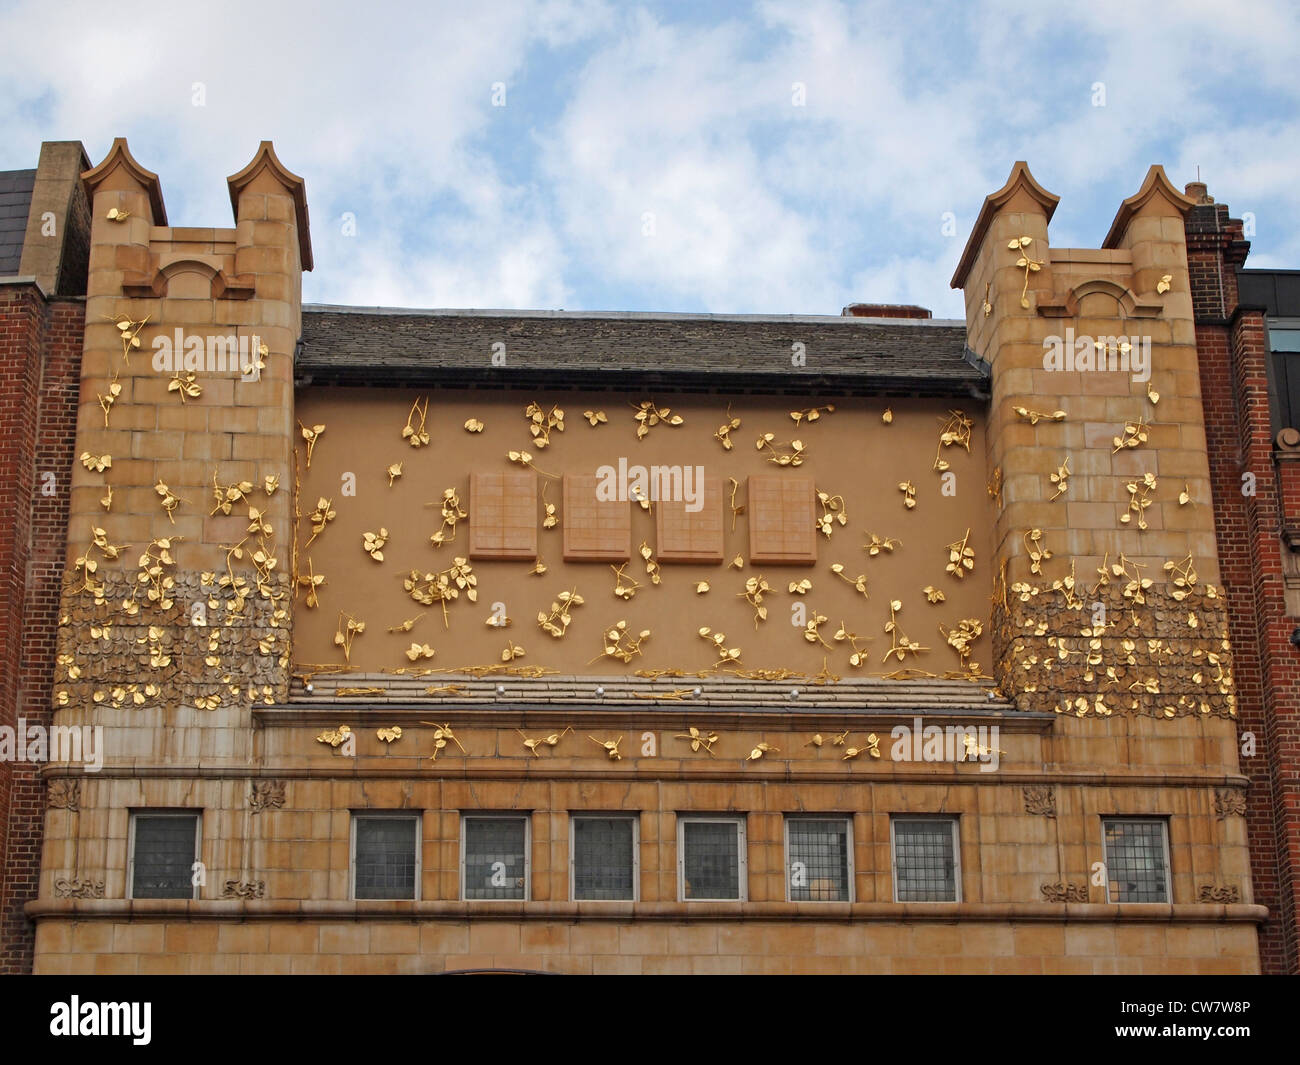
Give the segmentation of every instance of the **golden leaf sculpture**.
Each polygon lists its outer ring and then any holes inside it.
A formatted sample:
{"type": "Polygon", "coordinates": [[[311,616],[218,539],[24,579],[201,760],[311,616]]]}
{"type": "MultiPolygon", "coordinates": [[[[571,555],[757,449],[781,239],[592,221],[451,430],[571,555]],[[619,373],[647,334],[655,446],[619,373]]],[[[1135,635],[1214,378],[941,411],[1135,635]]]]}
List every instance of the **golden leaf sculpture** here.
{"type": "Polygon", "coordinates": [[[417,397],[408,413],[408,419],[400,434],[412,448],[419,448],[430,444],[430,435],[427,430],[427,415],[429,403],[429,397],[417,397]]]}
{"type": "Polygon", "coordinates": [[[711,757],[715,757],[711,748],[719,741],[718,733],[707,730],[701,730],[694,726],[690,726],[687,733],[675,734],[674,738],[679,738],[687,740],[693,753],[703,750],[711,757]]]}

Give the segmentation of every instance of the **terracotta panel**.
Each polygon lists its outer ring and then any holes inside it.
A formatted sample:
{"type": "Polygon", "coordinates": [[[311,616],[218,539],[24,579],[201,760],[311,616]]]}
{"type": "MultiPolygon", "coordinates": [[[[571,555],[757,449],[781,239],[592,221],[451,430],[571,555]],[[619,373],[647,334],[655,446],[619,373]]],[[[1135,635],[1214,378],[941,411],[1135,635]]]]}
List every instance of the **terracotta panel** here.
{"type": "Polygon", "coordinates": [[[475,559],[535,559],[537,555],[537,494],[536,475],[531,472],[475,472],[470,476],[470,558],[475,559]]]}
{"type": "Polygon", "coordinates": [[[627,502],[603,502],[597,499],[596,492],[600,479],[593,475],[565,474],[563,478],[563,556],[566,561],[625,561],[631,557],[631,505],[627,502]]]}
{"type": "Polygon", "coordinates": [[[814,481],[810,478],[777,476],[749,476],[747,507],[750,544],[750,560],[757,564],[800,564],[816,562],[817,555],[814,481]]]}
{"type": "Polygon", "coordinates": [[[685,501],[660,501],[656,506],[656,528],[658,556],[659,562],[721,563],[724,559],[724,502],[721,478],[703,478],[702,509],[692,512],[685,501]]]}

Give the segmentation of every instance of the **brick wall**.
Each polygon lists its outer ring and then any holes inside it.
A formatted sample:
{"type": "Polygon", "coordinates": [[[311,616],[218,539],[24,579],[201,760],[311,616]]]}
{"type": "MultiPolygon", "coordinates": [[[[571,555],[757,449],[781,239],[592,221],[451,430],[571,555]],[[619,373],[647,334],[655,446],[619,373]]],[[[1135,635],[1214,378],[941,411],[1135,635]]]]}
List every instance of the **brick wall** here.
{"type": "MultiPolygon", "coordinates": [[[[54,647],[72,465],[84,310],[82,300],[46,300],[34,285],[0,287],[0,512],[7,518],[0,526],[0,725],[49,724],[54,647]]],[[[32,764],[5,761],[0,764],[0,851],[6,858],[0,873],[0,973],[30,972],[35,931],[21,908],[37,894],[43,825],[43,786],[32,764]]]]}
{"type": "Polygon", "coordinates": [[[1280,534],[1283,519],[1293,525],[1300,517],[1300,484],[1286,492],[1274,454],[1268,400],[1266,328],[1262,312],[1239,308],[1236,268],[1244,262],[1248,248],[1238,220],[1229,219],[1226,205],[1203,203],[1189,212],[1186,225],[1189,269],[1197,326],[1197,343],[1219,554],[1235,657],[1240,738],[1253,733],[1258,753],[1241,759],[1242,772],[1248,776],[1247,821],[1256,901],[1270,908],[1270,920],[1260,928],[1261,969],[1266,973],[1300,973],[1296,918],[1299,886],[1295,875],[1300,859],[1300,808],[1294,776],[1300,756],[1300,654],[1288,641],[1300,618],[1288,616],[1283,575],[1285,546],[1280,534]]]}

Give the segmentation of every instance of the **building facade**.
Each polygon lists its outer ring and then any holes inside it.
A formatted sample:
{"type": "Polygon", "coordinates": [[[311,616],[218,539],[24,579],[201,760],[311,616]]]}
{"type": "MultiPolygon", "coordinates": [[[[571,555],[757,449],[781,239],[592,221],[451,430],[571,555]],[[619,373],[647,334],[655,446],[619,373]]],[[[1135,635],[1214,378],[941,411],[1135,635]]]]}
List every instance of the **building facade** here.
{"type": "Polygon", "coordinates": [[[54,454],[21,460],[69,485],[56,538],[66,562],[57,606],[24,615],[32,677],[18,708],[81,739],[10,775],[44,789],[39,890],[7,889],[6,912],[32,922],[35,972],[1253,972],[1286,965],[1251,881],[1256,770],[1239,754],[1239,723],[1276,712],[1246,698],[1234,652],[1248,632],[1210,436],[1218,426],[1202,344],[1212,324],[1201,302],[1195,202],[1153,167],[1098,249],[1053,248],[1047,228],[1057,202],[1020,163],[983,205],[952,282],[966,297],[965,321],[936,321],[919,309],[858,306],[827,317],[375,310],[301,305],[301,277],[312,264],[305,186],[266,144],[229,183],[235,228],[169,228],[159,182],[120,142],[81,178],[91,223],[74,427],[54,454]]]}

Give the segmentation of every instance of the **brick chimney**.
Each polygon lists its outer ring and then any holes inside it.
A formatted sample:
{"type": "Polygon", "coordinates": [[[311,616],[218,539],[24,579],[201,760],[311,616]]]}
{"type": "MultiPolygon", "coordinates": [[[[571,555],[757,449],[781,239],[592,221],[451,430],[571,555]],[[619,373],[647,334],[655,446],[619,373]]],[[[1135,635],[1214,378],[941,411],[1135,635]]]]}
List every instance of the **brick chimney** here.
{"type": "Polygon", "coordinates": [[[886,304],[854,303],[842,308],[842,316],[875,318],[926,319],[932,318],[932,313],[929,309],[915,305],[894,305],[886,304]]]}

